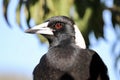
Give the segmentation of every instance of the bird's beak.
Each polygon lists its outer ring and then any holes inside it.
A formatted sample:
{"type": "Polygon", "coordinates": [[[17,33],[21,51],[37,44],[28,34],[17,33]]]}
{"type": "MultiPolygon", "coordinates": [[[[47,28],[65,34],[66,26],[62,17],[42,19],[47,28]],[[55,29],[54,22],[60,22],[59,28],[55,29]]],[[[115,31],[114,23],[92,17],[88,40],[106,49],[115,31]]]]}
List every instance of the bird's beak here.
{"type": "Polygon", "coordinates": [[[48,22],[45,22],[39,25],[37,25],[30,29],[28,29],[25,31],[26,33],[37,34],[42,34],[53,35],[52,29],[48,27],[46,26],[48,26],[48,22]]]}

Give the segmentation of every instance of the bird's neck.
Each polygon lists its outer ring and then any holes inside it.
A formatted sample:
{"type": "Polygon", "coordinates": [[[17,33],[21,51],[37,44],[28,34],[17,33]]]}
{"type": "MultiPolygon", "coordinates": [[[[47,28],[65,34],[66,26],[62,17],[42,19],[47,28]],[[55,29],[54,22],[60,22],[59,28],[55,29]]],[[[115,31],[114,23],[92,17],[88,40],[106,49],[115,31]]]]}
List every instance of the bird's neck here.
{"type": "Polygon", "coordinates": [[[50,44],[50,47],[55,46],[61,45],[62,46],[71,45],[69,44],[75,43],[75,39],[74,36],[71,36],[67,34],[60,34],[59,36],[58,34],[50,44]]]}

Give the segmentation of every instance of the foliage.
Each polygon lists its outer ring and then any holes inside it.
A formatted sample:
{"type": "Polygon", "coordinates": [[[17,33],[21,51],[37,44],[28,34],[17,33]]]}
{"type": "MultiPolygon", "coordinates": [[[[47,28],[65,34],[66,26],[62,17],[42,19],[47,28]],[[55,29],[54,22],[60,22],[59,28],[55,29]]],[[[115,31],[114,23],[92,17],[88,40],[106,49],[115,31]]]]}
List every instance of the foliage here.
{"type": "MultiPolygon", "coordinates": [[[[104,23],[102,15],[102,12],[106,9],[110,10],[112,13],[112,18],[113,26],[115,26],[115,24],[120,24],[120,1],[118,0],[114,0],[114,4],[113,7],[109,8],[108,8],[99,0],[67,0],[61,1],[63,0],[19,0],[19,3],[16,9],[16,20],[20,27],[23,28],[23,26],[21,26],[20,17],[20,11],[23,4],[25,6],[24,10],[26,17],[27,24],[29,29],[30,27],[30,21],[32,18],[35,22],[37,24],[41,23],[48,18],[52,16],[63,15],[68,16],[73,18],[79,27],[84,36],[85,40],[86,40],[86,44],[89,45],[89,41],[88,36],[91,31],[93,31],[95,34],[96,38],[103,37],[104,37],[103,27],[104,23]],[[67,3],[67,7],[66,5],[67,3]]],[[[4,0],[3,3],[4,12],[4,16],[6,20],[9,25],[10,26],[11,26],[8,20],[7,11],[8,6],[9,4],[9,0],[4,0]]]]}

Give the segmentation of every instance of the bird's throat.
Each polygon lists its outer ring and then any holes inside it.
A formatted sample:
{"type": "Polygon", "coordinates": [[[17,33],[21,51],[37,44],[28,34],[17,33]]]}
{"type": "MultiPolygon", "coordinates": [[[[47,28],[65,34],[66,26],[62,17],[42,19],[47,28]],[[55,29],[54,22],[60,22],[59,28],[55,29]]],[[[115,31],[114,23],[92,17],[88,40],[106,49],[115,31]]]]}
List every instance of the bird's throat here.
{"type": "Polygon", "coordinates": [[[64,46],[69,45],[73,43],[75,43],[75,41],[74,37],[66,34],[61,34],[58,36],[56,36],[50,44],[50,47],[55,46],[59,46],[57,45],[64,46]]]}

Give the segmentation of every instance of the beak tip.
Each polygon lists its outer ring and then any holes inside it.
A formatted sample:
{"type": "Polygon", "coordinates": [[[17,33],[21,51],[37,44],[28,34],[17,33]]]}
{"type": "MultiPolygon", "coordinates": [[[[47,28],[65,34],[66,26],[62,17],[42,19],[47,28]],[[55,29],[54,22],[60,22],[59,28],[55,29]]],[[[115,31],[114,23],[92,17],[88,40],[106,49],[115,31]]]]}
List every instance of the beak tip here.
{"type": "Polygon", "coordinates": [[[29,33],[33,34],[36,33],[37,30],[28,29],[24,31],[26,32],[24,33],[29,33]]]}
{"type": "Polygon", "coordinates": [[[30,33],[30,30],[28,29],[24,31],[26,33],[30,33]]]}

